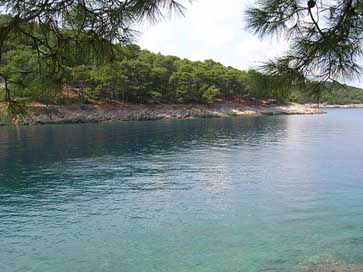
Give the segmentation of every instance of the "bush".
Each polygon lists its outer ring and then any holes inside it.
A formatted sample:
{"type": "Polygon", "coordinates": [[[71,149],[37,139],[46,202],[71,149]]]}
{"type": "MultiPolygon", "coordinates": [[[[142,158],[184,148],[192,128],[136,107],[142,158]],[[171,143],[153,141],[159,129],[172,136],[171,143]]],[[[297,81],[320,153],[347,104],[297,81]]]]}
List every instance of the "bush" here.
{"type": "Polygon", "coordinates": [[[208,104],[212,104],[215,100],[220,94],[220,92],[218,88],[213,85],[211,86],[203,86],[201,89],[201,101],[204,103],[208,104]]]}
{"type": "Polygon", "coordinates": [[[147,100],[146,102],[151,104],[160,103],[162,99],[162,97],[161,93],[154,91],[149,91],[147,94],[147,100]]]}

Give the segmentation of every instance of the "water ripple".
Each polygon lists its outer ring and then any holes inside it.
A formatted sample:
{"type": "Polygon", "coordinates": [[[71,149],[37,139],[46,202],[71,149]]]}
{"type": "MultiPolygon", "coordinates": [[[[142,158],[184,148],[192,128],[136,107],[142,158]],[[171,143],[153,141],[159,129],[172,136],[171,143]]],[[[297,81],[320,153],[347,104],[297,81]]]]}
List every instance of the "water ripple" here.
{"type": "Polygon", "coordinates": [[[363,147],[360,142],[363,137],[362,111],[346,110],[319,116],[280,116],[198,120],[141,122],[90,125],[86,124],[15,128],[0,127],[0,271],[60,271],[148,271],[316,271],[312,269],[358,269],[362,266],[363,238],[363,182],[363,147]]]}

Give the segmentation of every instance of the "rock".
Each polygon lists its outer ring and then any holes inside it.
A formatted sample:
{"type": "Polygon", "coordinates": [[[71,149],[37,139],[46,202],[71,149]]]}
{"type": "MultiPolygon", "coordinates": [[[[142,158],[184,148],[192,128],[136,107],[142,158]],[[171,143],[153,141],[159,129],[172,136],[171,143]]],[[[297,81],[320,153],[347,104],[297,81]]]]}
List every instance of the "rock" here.
{"type": "Polygon", "coordinates": [[[308,264],[300,265],[298,265],[296,271],[299,272],[363,272],[363,265],[359,265],[347,264],[336,259],[332,256],[318,256],[313,258],[312,259],[308,264]]]}
{"type": "MultiPolygon", "coordinates": [[[[198,118],[243,116],[260,115],[293,114],[319,114],[324,112],[318,109],[298,104],[292,104],[284,106],[249,106],[238,104],[234,104],[228,103],[224,104],[220,103],[215,105],[151,105],[133,104],[123,104],[118,107],[88,105],[83,107],[81,106],[49,106],[33,112],[30,106],[29,117],[22,124],[46,124],[99,122],[120,121],[143,120],[172,119],[198,118]]],[[[0,120],[0,125],[6,124],[0,120]]]]}

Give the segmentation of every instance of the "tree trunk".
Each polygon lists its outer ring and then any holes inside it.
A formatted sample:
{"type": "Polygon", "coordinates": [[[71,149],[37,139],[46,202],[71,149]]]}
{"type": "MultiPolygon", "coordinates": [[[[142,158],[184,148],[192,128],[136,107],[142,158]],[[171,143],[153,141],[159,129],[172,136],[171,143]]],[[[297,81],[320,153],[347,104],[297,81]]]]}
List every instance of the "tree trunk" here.
{"type": "Polygon", "coordinates": [[[5,96],[4,98],[5,102],[10,103],[11,101],[11,94],[10,90],[8,86],[8,82],[6,78],[5,81],[5,96]]]}
{"type": "Polygon", "coordinates": [[[321,94],[319,91],[317,94],[317,98],[316,96],[317,100],[317,107],[320,107],[320,104],[321,94]]]}

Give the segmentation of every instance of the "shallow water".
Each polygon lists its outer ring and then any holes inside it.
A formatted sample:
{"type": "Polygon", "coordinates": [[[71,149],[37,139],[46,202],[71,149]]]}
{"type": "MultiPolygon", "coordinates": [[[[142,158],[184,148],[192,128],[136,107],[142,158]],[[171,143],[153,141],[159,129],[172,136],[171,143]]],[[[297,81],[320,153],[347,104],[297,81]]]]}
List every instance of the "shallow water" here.
{"type": "Polygon", "coordinates": [[[330,110],[328,115],[286,116],[170,121],[132,122],[108,124],[91,124],[0,128],[0,271],[26,271],[55,272],[72,271],[149,272],[214,271],[218,272],[257,271],[305,271],[317,265],[362,267],[363,261],[363,110],[330,110]]]}

